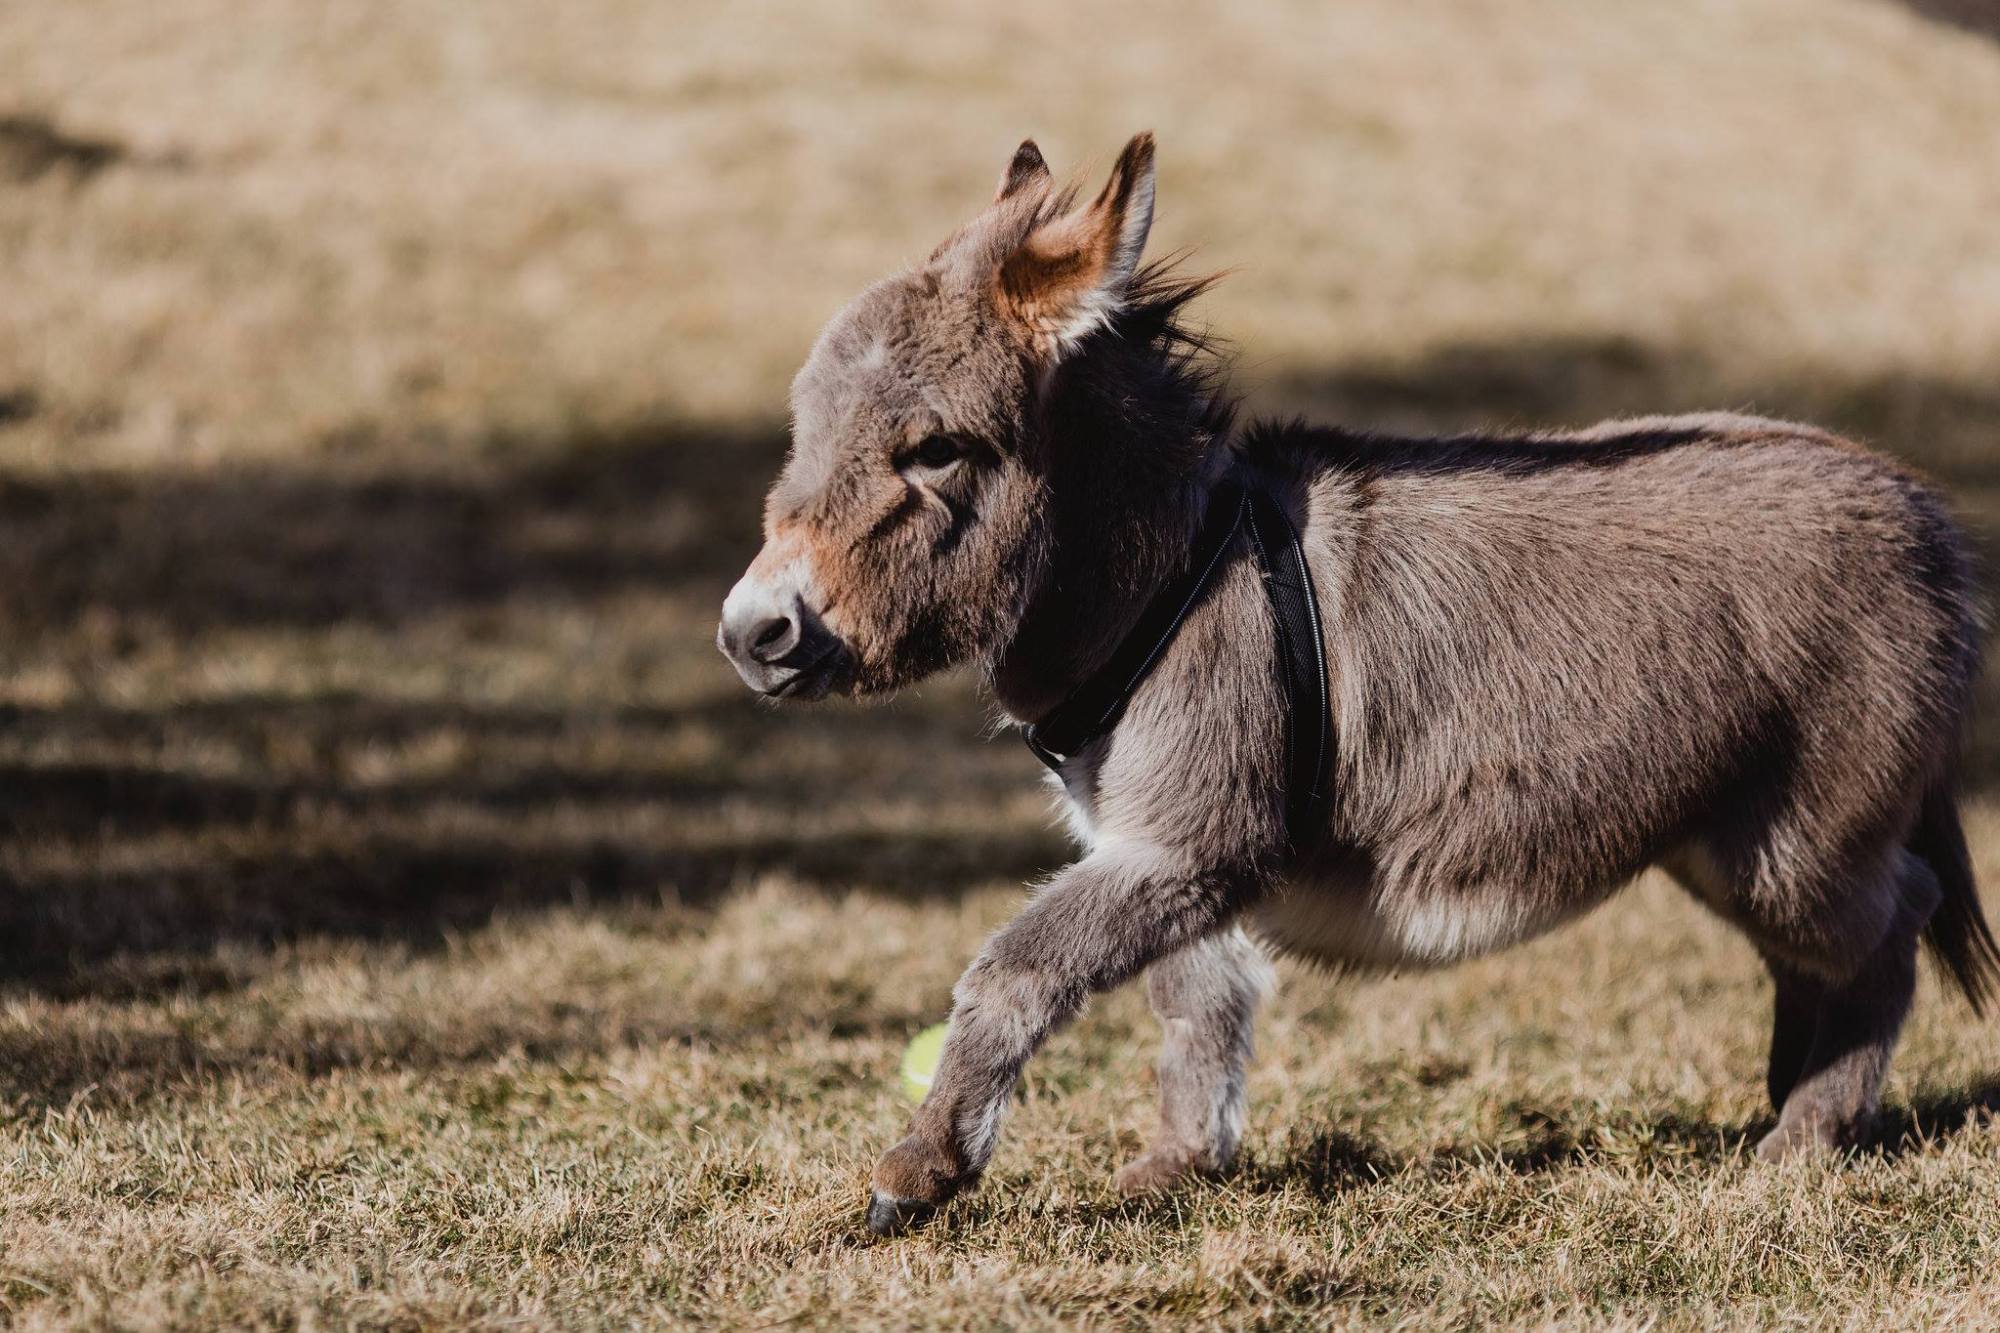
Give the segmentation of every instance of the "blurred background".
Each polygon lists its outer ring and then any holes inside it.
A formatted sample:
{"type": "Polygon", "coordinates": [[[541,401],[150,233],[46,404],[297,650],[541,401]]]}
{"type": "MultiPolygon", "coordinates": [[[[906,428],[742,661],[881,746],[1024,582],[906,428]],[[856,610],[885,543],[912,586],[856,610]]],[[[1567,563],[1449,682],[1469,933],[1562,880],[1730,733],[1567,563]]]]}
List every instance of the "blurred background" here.
{"type": "MultiPolygon", "coordinates": [[[[1717,407],[1805,417],[1908,458],[1940,480],[1989,554],[2000,535],[2000,7],[1985,0],[1695,0],[1671,5],[1535,0],[1202,7],[958,2],[870,15],[843,5],[180,0],[168,5],[36,0],[0,6],[0,1084],[17,1111],[243,1076],[440,1067],[511,1053],[588,1063],[631,1043],[878,1034],[886,1052],[944,1005],[951,974],[1022,878],[1064,859],[1031,755],[982,740],[984,706],[964,679],[943,679],[879,708],[766,709],[750,700],[710,644],[721,596],[756,546],[761,498],[785,451],[785,387],[819,326],[862,285],[918,258],[980,205],[1021,137],[1093,180],[1136,129],[1160,136],[1157,252],[1233,273],[1202,305],[1253,407],[1389,429],[1580,423],[1606,415],[1717,407]]],[[[1971,763],[1982,783],[2000,762],[1992,709],[1971,763]]]]}

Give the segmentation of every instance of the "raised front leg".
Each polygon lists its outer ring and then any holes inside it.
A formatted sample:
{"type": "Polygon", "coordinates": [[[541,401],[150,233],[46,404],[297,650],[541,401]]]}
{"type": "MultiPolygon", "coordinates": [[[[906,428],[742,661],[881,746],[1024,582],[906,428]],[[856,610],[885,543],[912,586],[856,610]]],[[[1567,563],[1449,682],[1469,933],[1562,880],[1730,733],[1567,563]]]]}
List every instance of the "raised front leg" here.
{"type": "Polygon", "coordinates": [[[1004,1110],[1023,1065],[1052,1030],[1075,1016],[1090,995],[1117,985],[1162,956],[1202,940],[1226,924],[1259,882],[1252,871],[1204,866],[1171,849],[1122,840],[1106,845],[1058,875],[1015,919],[995,935],[955,988],[950,1031],[930,1092],[912,1119],[907,1135],[876,1166],[868,1218],[871,1229],[886,1235],[919,1222],[979,1176],[991,1156],[1004,1110]]]}
{"type": "Polygon", "coordinates": [[[1189,1173],[1217,1173],[1231,1162],[1242,1136],[1244,1117],[1244,1070],[1251,1053],[1256,1008],[1271,987],[1271,970],[1261,950],[1237,927],[1202,940],[1155,962],[1147,973],[1148,997],[1164,1031],[1157,1069],[1161,1103],[1161,1126],[1150,1148],[1118,1171],[1115,1186],[1127,1196],[1165,1188],[1189,1173]]]}

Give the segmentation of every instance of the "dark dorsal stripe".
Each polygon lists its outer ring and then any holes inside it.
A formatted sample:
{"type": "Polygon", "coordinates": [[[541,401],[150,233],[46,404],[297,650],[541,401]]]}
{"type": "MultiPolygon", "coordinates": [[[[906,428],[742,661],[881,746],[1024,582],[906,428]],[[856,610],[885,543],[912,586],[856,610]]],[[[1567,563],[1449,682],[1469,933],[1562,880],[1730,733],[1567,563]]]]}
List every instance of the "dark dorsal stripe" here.
{"type": "Polygon", "coordinates": [[[1331,746],[1331,711],[1316,595],[1297,531],[1270,495],[1227,479],[1216,486],[1185,570],[1156,594],[1107,662],[1047,715],[1023,731],[1028,746],[1051,769],[1060,772],[1061,765],[1115,727],[1130,698],[1156,664],[1221,565],[1224,554],[1246,522],[1277,626],[1281,672],[1286,692],[1286,803],[1288,835],[1295,848],[1313,841],[1324,817],[1331,746]]]}

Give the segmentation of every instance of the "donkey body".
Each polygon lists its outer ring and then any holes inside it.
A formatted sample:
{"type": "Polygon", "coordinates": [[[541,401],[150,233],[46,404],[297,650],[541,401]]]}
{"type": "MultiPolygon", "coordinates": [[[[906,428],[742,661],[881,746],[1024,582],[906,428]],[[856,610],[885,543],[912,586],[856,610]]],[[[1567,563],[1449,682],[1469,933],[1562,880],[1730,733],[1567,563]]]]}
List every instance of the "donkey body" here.
{"type": "Polygon", "coordinates": [[[1285,706],[1274,623],[1257,564],[1240,539],[1110,732],[1063,766],[1059,779],[1085,854],[1040,890],[963,975],[933,1090],[876,1172],[869,1224],[886,1232],[917,1221],[980,1175],[1022,1064],[1095,993],[1143,972],[1163,1030],[1160,1133],[1117,1182],[1134,1192],[1226,1166],[1243,1132],[1243,1069],[1268,971],[1259,942],[1349,969],[1442,965],[1527,940],[1598,905],[1647,866],[1661,865],[1755,944],[1777,987],[1768,1087],[1780,1117],[1759,1155],[1846,1146],[1865,1133],[1913,990],[1920,939],[1977,1006],[2000,962],[1979,908],[1949,780],[1979,654],[1965,542],[1936,497],[1891,462],[1806,426],[1728,415],[1624,420],[1577,432],[1410,440],[1284,425],[1235,431],[1207,349],[1178,320],[1200,285],[1136,266],[1152,213],[1152,143],[1141,135],[1093,202],[1074,210],[1029,143],[1014,158],[992,206],[916,270],[873,288],[831,323],[794,387],[795,448],[767,509],[766,547],[730,596],[718,640],[749,684],[774,696],[883,691],[959,661],[978,664],[1011,720],[1035,721],[1102,663],[1186,555],[1212,486],[1230,475],[1273,496],[1300,532],[1318,591],[1336,736],[1325,828],[1285,828],[1285,706]]]}

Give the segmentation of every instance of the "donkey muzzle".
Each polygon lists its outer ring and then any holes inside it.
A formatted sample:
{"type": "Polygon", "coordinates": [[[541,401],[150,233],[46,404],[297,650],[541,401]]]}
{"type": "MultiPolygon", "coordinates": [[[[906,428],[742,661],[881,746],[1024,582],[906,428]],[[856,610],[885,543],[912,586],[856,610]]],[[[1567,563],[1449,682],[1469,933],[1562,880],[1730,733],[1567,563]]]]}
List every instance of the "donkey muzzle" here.
{"type": "Polygon", "coordinates": [[[795,592],[777,589],[746,575],[727,596],[717,634],[717,645],[748,687],[770,698],[817,699],[830,692],[848,664],[845,646],[795,592]]]}

